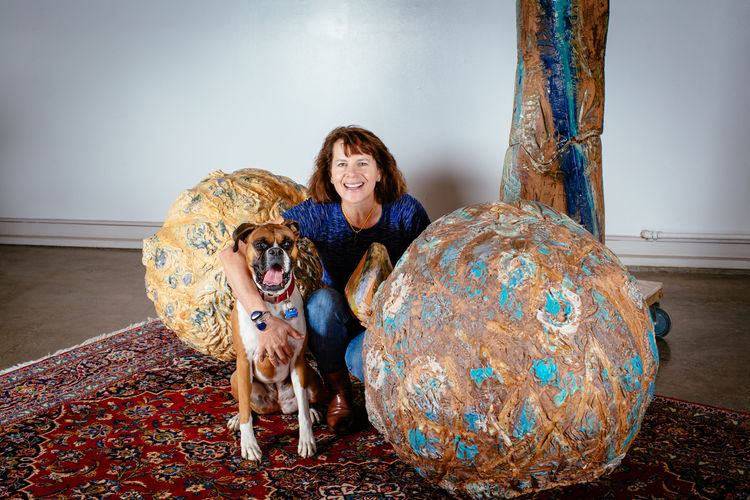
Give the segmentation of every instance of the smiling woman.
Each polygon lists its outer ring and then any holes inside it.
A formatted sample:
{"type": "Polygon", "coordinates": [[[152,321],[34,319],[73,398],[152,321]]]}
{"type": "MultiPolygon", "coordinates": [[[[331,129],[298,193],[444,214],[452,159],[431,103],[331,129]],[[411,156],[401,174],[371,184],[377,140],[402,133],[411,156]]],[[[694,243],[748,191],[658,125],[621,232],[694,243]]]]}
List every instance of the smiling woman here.
{"type": "MultiPolygon", "coordinates": [[[[362,347],[367,325],[354,316],[344,296],[346,284],[362,258],[373,244],[383,244],[391,262],[397,262],[410,244],[429,224],[427,213],[418,201],[406,193],[406,184],[394,158],[380,139],[374,133],[359,127],[337,127],[327,136],[318,155],[308,189],[310,198],[282,214],[282,218],[297,221],[300,226],[300,235],[314,243],[323,264],[323,282],[328,286],[312,294],[305,307],[308,324],[308,344],[315,357],[332,398],[327,414],[327,422],[336,432],[345,432],[352,428],[355,418],[349,371],[363,381],[362,347]]],[[[244,265],[244,249],[241,245],[236,253],[227,248],[221,256],[228,280],[236,297],[248,311],[267,311],[244,265]]],[[[258,351],[272,353],[283,362],[288,348],[287,336],[297,333],[279,319],[270,318],[259,340],[258,351]]]]}

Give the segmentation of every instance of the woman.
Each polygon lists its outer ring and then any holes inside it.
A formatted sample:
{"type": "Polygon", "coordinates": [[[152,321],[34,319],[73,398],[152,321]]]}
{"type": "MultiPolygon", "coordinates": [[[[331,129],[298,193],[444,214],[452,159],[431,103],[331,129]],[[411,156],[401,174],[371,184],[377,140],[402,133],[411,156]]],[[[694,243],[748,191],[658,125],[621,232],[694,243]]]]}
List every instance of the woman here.
{"type": "MultiPolygon", "coordinates": [[[[396,262],[410,244],[430,223],[422,204],[406,193],[406,184],[395,160],[381,140],[370,131],[355,126],[335,128],[326,138],[316,160],[315,170],[309,182],[309,199],[284,213],[276,222],[289,219],[299,222],[302,235],[314,243],[323,263],[323,282],[328,286],[313,293],[306,304],[306,314],[308,325],[308,343],[332,397],[327,413],[327,423],[337,432],[347,432],[355,421],[349,370],[362,381],[364,377],[362,350],[366,325],[360,324],[351,311],[344,296],[345,285],[369,246],[376,241],[387,248],[391,262],[396,262]]],[[[247,311],[265,311],[266,307],[250,277],[244,259],[244,245],[237,254],[226,248],[220,255],[229,283],[235,295],[247,311]]],[[[285,362],[291,354],[286,337],[300,338],[300,334],[280,319],[271,318],[259,340],[258,352],[271,355],[272,363],[285,362]]]]}

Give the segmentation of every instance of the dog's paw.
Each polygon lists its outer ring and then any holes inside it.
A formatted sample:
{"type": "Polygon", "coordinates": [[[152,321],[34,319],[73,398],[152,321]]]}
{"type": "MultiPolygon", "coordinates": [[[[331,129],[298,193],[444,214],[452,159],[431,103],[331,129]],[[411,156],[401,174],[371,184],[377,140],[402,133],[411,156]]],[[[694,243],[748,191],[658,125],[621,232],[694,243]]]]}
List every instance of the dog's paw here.
{"type": "Polygon", "coordinates": [[[313,424],[317,424],[321,423],[322,419],[322,415],[318,410],[314,408],[310,408],[310,419],[313,424]]]}
{"type": "Polygon", "coordinates": [[[256,461],[260,461],[262,457],[262,453],[256,441],[251,443],[241,443],[241,453],[243,458],[246,459],[256,461]]]}
{"type": "Polygon", "coordinates": [[[240,426],[240,417],[239,413],[237,413],[227,421],[227,428],[232,431],[236,431],[239,430],[240,426]]]}
{"type": "Polygon", "coordinates": [[[243,458],[256,461],[261,461],[262,453],[254,435],[251,425],[247,424],[240,425],[241,436],[240,443],[241,454],[243,458]]]}
{"type": "Polygon", "coordinates": [[[312,435],[307,438],[300,437],[298,448],[298,454],[303,458],[309,458],[315,455],[316,451],[316,445],[314,437],[312,435]]]}
{"type": "Polygon", "coordinates": [[[299,435],[298,454],[303,458],[308,458],[313,456],[316,452],[316,445],[314,435],[312,429],[312,423],[309,421],[306,422],[301,419],[299,423],[299,435]]]}

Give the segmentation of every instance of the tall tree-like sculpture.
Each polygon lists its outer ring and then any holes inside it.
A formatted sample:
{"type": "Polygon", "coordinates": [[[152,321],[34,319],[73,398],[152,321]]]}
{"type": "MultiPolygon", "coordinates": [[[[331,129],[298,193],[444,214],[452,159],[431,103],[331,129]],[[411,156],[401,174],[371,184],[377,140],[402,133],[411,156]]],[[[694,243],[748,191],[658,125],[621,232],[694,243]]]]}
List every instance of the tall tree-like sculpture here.
{"type": "Polygon", "coordinates": [[[566,213],[604,242],[604,208],[601,159],[601,139],[604,105],[604,60],[609,10],[609,0],[517,0],[518,59],[513,118],[509,147],[505,159],[499,198],[507,202],[523,199],[540,201],[566,213]]]}

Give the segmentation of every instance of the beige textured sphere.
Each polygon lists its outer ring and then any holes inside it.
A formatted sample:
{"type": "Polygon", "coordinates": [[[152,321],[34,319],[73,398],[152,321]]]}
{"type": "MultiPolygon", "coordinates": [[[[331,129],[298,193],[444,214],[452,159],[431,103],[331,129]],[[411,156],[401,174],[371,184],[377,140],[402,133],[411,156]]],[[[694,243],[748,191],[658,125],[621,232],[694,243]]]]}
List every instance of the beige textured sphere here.
{"type": "MultiPolygon", "coordinates": [[[[177,336],[200,352],[225,360],[235,359],[232,343],[230,316],[234,301],[220,262],[218,252],[232,244],[232,232],[242,222],[263,223],[275,218],[307,198],[306,189],[289,179],[263,170],[245,169],[229,174],[218,171],[212,173],[193,188],[182,192],[170,208],[162,228],[152,237],[144,240],[142,261],[146,268],[145,278],[147,295],[153,301],[159,317],[177,336]]],[[[320,286],[322,270],[316,251],[310,241],[299,239],[300,254],[295,271],[296,284],[305,297],[320,286]]]]}
{"type": "Polygon", "coordinates": [[[465,207],[435,222],[408,248],[374,298],[372,319],[364,347],[367,409],[372,424],[386,437],[403,460],[443,488],[475,497],[510,497],[552,487],[593,480],[617,466],[633,441],[652,396],[658,360],[651,318],[636,281],[605,246],[566,216],[538,203],[522,201],[514,204],[494,203],[465,207]]]}

